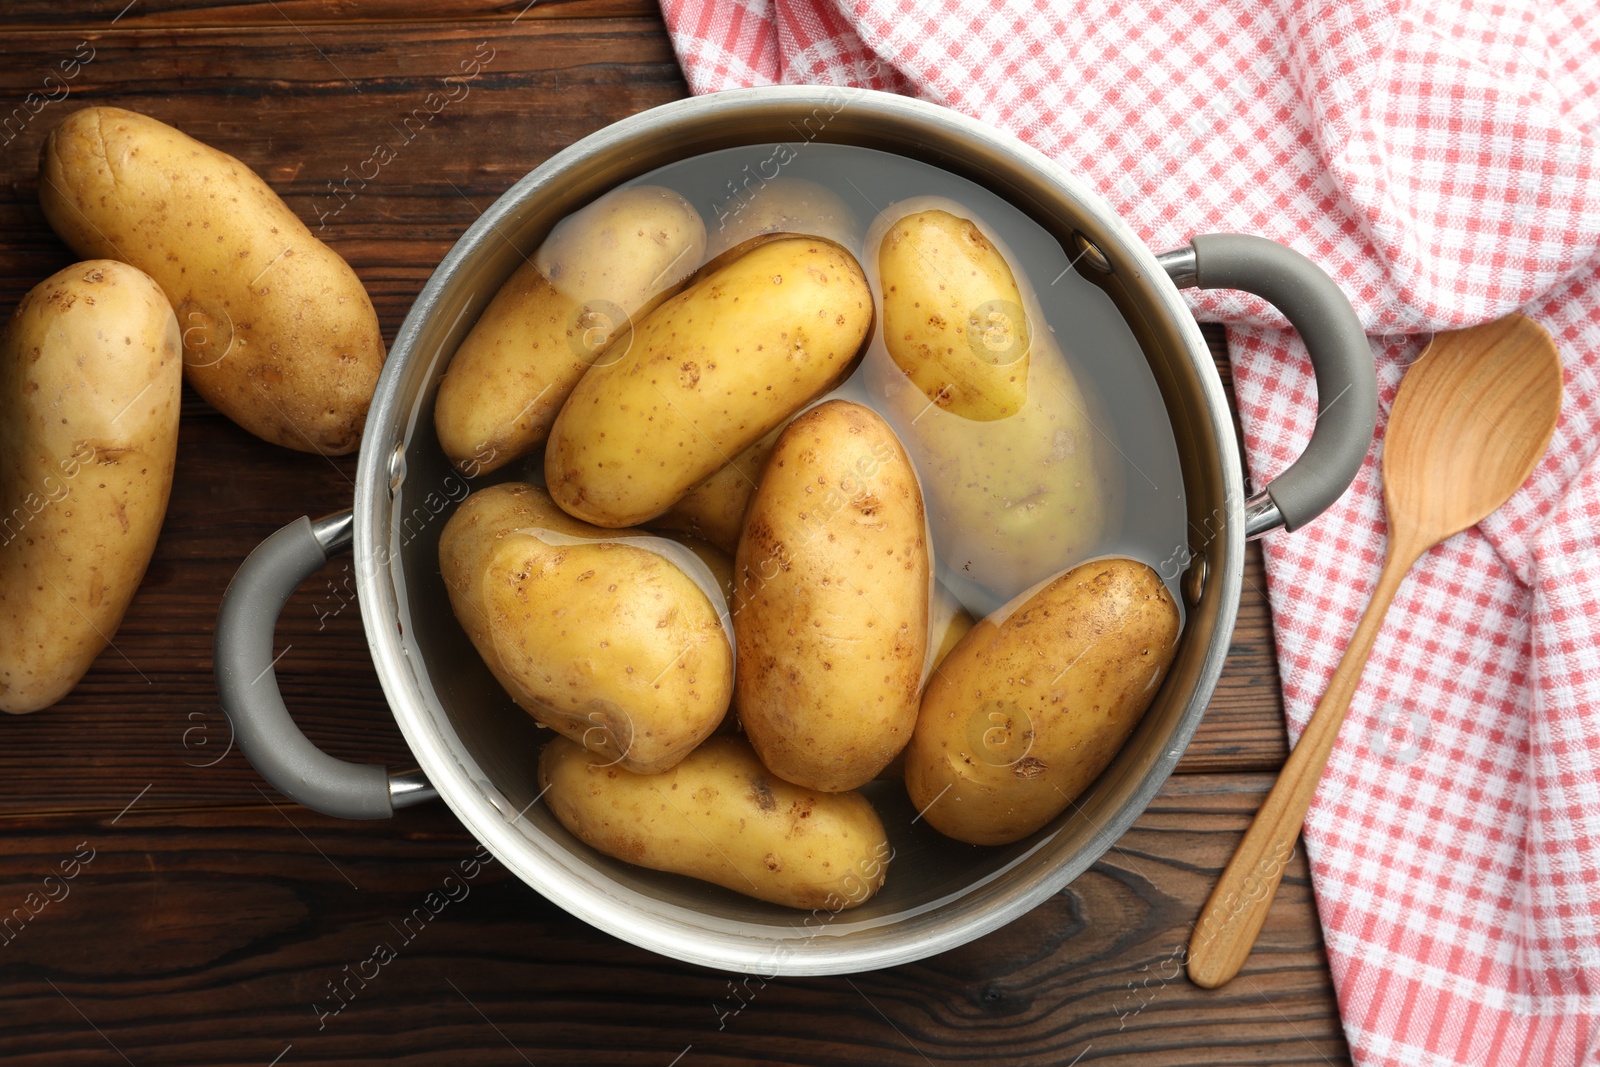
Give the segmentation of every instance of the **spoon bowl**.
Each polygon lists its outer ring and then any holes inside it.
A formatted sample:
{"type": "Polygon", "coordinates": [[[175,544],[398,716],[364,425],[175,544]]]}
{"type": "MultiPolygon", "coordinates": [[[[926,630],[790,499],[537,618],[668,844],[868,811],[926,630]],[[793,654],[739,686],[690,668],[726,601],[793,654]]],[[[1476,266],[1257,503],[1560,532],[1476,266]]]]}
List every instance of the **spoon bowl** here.
{"type": "Polygon", "coordinates": [[[1391,412],[1384,444],[1383,467],[1386,509],[1393,539],[1398,529],[1421,541],[1423,550],[1485,519],[1522,485],[1545,451],[1558,418],[1562,393],[1561,365],[1554,342],[1543,328],[1524,316],[1516,314],[1479,326],[1438,334],[1406,374],[1391,412]]]}

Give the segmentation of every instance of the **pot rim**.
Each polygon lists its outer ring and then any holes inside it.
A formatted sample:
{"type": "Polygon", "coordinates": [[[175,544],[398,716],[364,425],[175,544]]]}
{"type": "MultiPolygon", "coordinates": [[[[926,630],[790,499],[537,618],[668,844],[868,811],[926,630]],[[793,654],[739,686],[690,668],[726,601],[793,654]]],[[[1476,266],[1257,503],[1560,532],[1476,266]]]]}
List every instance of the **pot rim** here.
{"type": "MultiPolygon", "coordinates": [[[[959,946],[1012,921],[1060,891],[1106,852],[1150,804],[1191,739],[1222,670],[1242,588],[1244,497],[1242,466],[1225,393],[1195,319],[1155,255],[1100,195],[1061,166],[1011,135],[942,106],[878,91],[840,87],[769,86],[681,99],[625,118],[575,142],[517,181],[464,232],[433,272],[398,331],[372,401],[355,481],[354,540],[357,585],[369,650],[397,724],[417,761],[440,795],[475,838],[522,880],[563,909],[593,926],[661,955],[718,969],[760,974],[815,975],[869,970],[917,960],[959,946]],[[841,99],[872,114],[969,144],[1031,171],[1098,224],[1113,242],[1118,263],[1133,265],[1132,279],[1182,338],[1205,410],[1195,413],[1220,450],[1222,531],[1210,547],[1207,597],[1217,597],[1209,641],[1186,705],[1165,745],[1110,820],[1097,825],[1091,846],[1009,892],[997,906],[956,908],[928,937],[872,939],[863,945],[837,943],[850,924],[841,922],[806,937],[741,936],[695,924],[696,912],[643,897],[614,883],[597,887],[517,829],[515,814],[449,747],[441,730],[443,714],[423,666],[408,653],[400,622],[406,591],[400,551],[394,548],[397,510],[391,489],[404,476],[404,456],[422,420],[432,386],[409,383],[406,372],[418,359],[424,325],[440,312],[441,297],[531,198],[559,193],[561,176],[593,157],[660,143],[663,123],[737,123],[746,110],[782,105],[804,111],[830,107],[841,99]]],[[[1049,842],[1048,836],[1005,869],[1009,870],[1049,842]]]]}

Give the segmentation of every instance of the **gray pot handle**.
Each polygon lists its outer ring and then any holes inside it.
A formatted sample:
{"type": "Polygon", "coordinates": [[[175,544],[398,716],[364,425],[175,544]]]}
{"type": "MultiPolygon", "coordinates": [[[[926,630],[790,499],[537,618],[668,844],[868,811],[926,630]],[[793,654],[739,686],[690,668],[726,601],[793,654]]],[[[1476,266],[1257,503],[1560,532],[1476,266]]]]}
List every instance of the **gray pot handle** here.
{"type": "Polygon", "coordinates": [[[265,780],[284,796],[322,814],[351,819],[388,818],[397,809],[436,798],[436,792],[418,770],[390,772],[382,766],[341,761],[321,751],[300,731],[285,706],[276,681],[273,651],[274,633],[281,610],[295,589],[327,563],[330,552],[350,546],[353,535],[353,513],[348,510],[314,522],[303,516],[270,536],[247,557],[224,594],[215,632],[215,673],[220,699],[242,753],[265,780]]]}
{"type": "Polygon", "coordinates": [[[1377,387],[1373,357],[1363,329],[1347,297],[1324,271],[1295,250],[1261,237],[1236,233],[1193,236],[1190,247],[1161,255],[1158,260],[1178,287],[1238,289],[1266,298],[1286,316],[1305,342],[1314,370],[1319,400],[1318,420],[1309,443],[1296,461],[1246,504],[1246,535],[1253,538],[1281,526],[1292,531],[1316,518],[1342,495],[1358,472],[1376,433],[1377,387]]]}

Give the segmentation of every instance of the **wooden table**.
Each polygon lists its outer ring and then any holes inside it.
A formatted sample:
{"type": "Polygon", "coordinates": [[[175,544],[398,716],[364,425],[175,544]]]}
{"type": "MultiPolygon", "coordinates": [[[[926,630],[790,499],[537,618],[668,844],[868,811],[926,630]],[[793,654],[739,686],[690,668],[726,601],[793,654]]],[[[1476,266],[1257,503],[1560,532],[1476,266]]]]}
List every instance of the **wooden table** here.
{"type": "MultiPolygon", "coordinates": [[[[83,863],[67,894],[9,930],[0,946],[0,1055],[9,1064],[441,1064],[970,1063],[1271,1064],[1348,1062],[1303,859],[1294,859],[1256,952],[1242,976],[1219,992],[1197,990],[1181,972],[1179,953],[1205,897],[1286,753],[1259,550],[1251,548],[1240,620],[1221,687],[1178,772],[1116,850],[1043,907],[973,944],[921,963],[848,978],[783,979],[747,991],[722,975],[641,952],[573,919],[492,863],[363,987],[345,981],[476,845],[442,805],[410,810],[383,824],[339,822],[286,803],[266,789],[231,744],[211,678],[211,632],[221,592],[246,552],[285,521],[348,506],[356,461],[292,454],[254,439],[186,394],[176,483],[159,551],[115,641],[68,700],[43,714],[0,722],[0,917],[12,914],[64,859],[83,863]],[[357,989],[340,1010],[330,987],[357,989]]],[[[644,0],[573,0],[522,9],[526,0],[438,0],[412,9],[401,0],[8,0],[0,17],[4,184],[0,188],[0,288],[8,311],[28,288],[72,260],[37,209],[35,166],[43,135],[74,108],[109,103],[149,113],[246,161],[311,223],[341,204],[329,191],[385,143],[399,149],[325,230],[373,294],[387,339],[451,242],[503,189],[558,149],[614,120],[687,93],[655,7],[644,0]],[[484,69],[423,131],[404,141],[397,124],[476,54],[484,69]]],[[[310,736],[338,757],[407,762],[368,657],[347,563],[335,562],[290,602],[279,630],[279,680],[310,736]]]]}

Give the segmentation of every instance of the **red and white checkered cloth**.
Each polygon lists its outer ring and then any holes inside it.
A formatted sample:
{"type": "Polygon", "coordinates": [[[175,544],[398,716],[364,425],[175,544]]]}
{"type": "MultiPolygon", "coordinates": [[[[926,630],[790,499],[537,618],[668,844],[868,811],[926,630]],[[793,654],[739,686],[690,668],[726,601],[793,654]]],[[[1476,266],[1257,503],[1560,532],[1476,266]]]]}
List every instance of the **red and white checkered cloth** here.
{"type": "MultiPolygon", "coordinates": [[[[1600,1063],[1600,455],[1600,6],[1580,0],[1473,0],[1469,3],[1109,0],[663,0],[673,42],[694,92],[770,83],[860,84],[914,94],[1012,131],[1098,188],[1155,251],[1180,247],[1197,232],[1264,234],[1301,250],[1341,282],[1371,333],[1380,376],[1380,434],[1402,373],[1431,333],[1523,311],[1551,331],[1565,364],[1565,405],[1550,451],[1524,489],[1492,518],[1430,553],[1409,576],[1389,613],[1305,828],[1315,888],[1347,1036],[1362,1067],[1600,1063]]],[[[1351,492],[1313,525],[1266,539],[1267,568],[1290,731],[1296,738],[1328,682],[1381,569],[1385,530],[1376,443],[1351,492]]],[[[1276,312],[1245,293],[1193,293],[1199,318],[1226,322],[1253,481],[1263,485],[1298,454],[1314,425],[1316,388],[1299,342],[1276,312]]]]}

